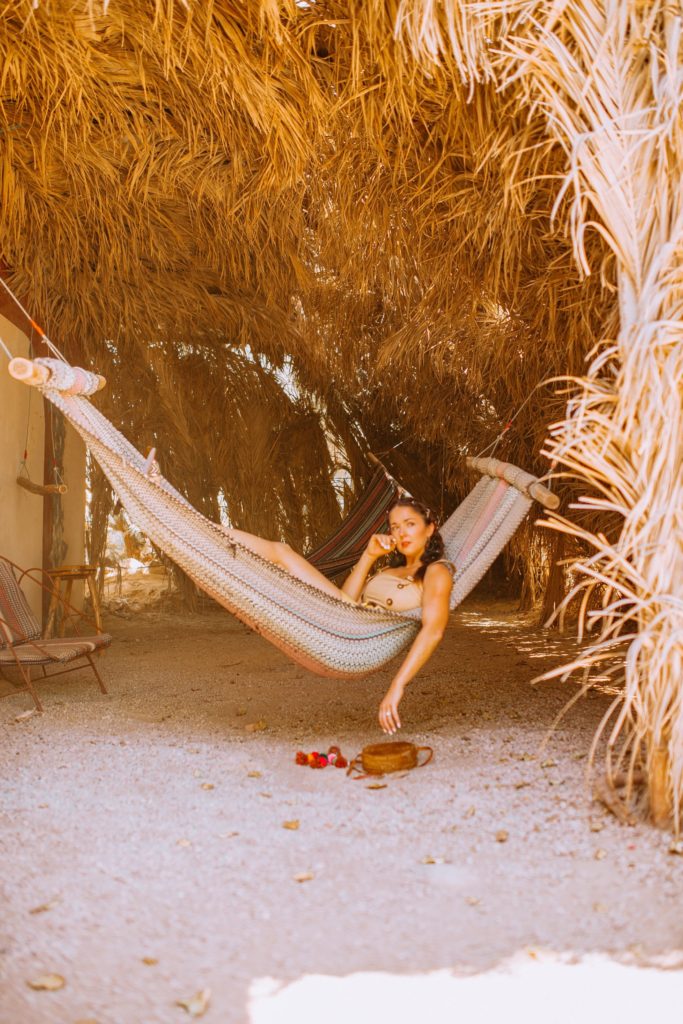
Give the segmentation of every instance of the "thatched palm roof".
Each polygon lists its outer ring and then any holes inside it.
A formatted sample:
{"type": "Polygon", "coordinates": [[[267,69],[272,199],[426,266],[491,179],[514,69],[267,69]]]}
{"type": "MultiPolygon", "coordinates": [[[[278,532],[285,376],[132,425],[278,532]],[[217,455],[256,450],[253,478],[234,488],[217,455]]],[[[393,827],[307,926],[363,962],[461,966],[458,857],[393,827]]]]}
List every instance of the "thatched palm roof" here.
{"type": "MultiPolygon", "coordinates": [[[[65,4],[32,8],[29,3],[2,24],[6,69],[2,109],[6,204],[1,245],[15,282],[69,355],[84,351],[106,370],[112,357],[105,339],[113,339],[124,377],[163,352],[173,402],[184,389],[176,386],[177,340],[201,341],[205,351],[245,345],[278,366],[288,355],[303,389],[327,405],[333,391],[336,428],[346,436],[348,420],[361,423],[380,446],[387,447],[409,434],[439,447],[445,435],[454,452],[487,444],[534,384],[579,362],[606,305],[598,281],[587,296],[563,232],[548,222],[564,154],[548,140],[540,113],[534,119],[488,85],[469,95],[451,67],[403,74],[409,63],[387,20],[374,23],[363,4],[350,23],[337,4],[294,7],[277,18],[269,5],[171,5],[166,15],[139,4],[65,4]],[[529,151],[519,160],[520,139],[529,151]]],[[[543,437],[540,394],[520,422],[511,453],[527,463],[543,437]]]]}
{"type": "MultiPolygon", "coordinates": [[[[679,284],[670,254],[680,251],[680,6],[631,0],[461,3],[262,2],[164,3],[23,0],[0,13],[1,253],[13,283],[69,357],[96,363],[114,384],[108,412],[139,443],[166,438],[177,480],[206,508],[225,494],[240,525],[304,541],[335,517],[325,436],[334,436],[357,482],[363,479],[362,449],[399,447],[386,461],[431,501],[440,489],[459,490],[463,454],[486,446],[523,405],[496,453],[542,473],[548,466],[538,453],[553,421],[557,421],[548,452],[599,497],[567,543],[593,545],[597,561],[586,569],[627,604],[599,619],[606,641],[635,622],[655,653],[627,662],[628,698],[619,724],[636,721],[627,750],[678,750],[672,786],[683,793],[683,714],[660,655],[681,623],[651,595],[675,592],[673,573],[683,571],[674,549],[661,561],[640,553],[679,536],[668,511],[657,525],[642,526],[649,506],[671,509],[680,498],[680,392],[679,284]],[[586,376],[573,401],[538,382],[561,374],[586,376]],[[616,339],[609,359],[589,354],[603,338],[616,339]],[[663,348],[651,345],[655,323],[667,324],[663,348]],[[646,690],[657,709],[639,717],[646,690]],[[633,588],[649,602],[634,611],[633,588]]],[[[531,590],[543,583],[547,547],[525,534],[517,546],[531,590]]]]}

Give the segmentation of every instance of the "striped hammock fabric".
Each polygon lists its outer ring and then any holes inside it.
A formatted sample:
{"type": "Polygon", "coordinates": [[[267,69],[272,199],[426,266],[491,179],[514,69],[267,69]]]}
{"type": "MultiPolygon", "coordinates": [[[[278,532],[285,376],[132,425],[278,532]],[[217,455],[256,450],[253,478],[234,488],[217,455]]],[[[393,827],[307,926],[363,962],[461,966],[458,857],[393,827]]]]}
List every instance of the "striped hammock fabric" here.
{"type": "MultiPolygon", "coordinates": [[[[380,670],[410,645],[420,628],[420,609],[403,614],[355,605],[328,595],[231,540],[229,530],[204,518],[162,475],[150,473],[147,461],[86,397],[99,387],[91,374],[57,360],[37,360],[33,363],[16,359],[9,365],[13,376],[40,387],[46,399],[59,409],[82,437],[135,524],[172,558],[201,589],[296,661],[317,674],[348,678],[359,677],[380,670]]],[[[533,502],[530,489],[545,490],[532,475],[507,464],[488,459],[471,463],[485,474],[441,528],[446,545],[446,557],[457,566],[451,598],[451,608],[460,603],[482,576],[523,519],[533,502]]]]}
{"type": "Polygon", "coordinates": [[[398,484],[382,467],[377,467],[369,483],[340,526],[316,548],[304,557],[330,579],[349,571],[356,562],[374,533],[382,532],[388,518],[388,513],[400,491],[398,484]]]}

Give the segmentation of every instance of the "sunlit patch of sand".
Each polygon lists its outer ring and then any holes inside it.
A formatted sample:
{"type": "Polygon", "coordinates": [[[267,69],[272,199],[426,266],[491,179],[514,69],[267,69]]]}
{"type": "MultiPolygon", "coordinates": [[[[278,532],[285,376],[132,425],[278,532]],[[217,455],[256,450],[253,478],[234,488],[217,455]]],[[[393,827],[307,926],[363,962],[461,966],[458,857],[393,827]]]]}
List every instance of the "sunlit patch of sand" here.
{"type": "Polygon", "coordinates": [[[349,1021],[391,1020],[392,1024],[455,1024],[491,1024],[498,1021],[508,1024],[569,1024],[618,1021],[622,1024],[640,1024],[657,1012],[669,1012],[683,1000],[683,953],[672,954],[664,961],[646,966],[612,960],[600,954],[583,957],[526,950],[493,970],[472,975],[442,970],[420,975],[397,975],[385,973],[358,973],[342,977],[307,975],[290,984],[282,985],[267,977],[251,984],[249,1024],[286,1024],[290,1021],[324,1019],[326,1024],[345,1024],[349,1021]]]}

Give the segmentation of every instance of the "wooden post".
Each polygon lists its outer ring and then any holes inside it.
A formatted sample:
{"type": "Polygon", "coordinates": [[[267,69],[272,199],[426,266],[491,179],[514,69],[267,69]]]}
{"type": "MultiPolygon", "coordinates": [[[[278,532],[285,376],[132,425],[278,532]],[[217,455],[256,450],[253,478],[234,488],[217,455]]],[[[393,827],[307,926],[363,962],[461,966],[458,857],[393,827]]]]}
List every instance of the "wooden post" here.
{"type": "MultiPolygon", "coordinates": [[[[63,534],[64,513],[61,493],[46,494],[43,500],[43,569],[47,570],[58,567],[64,560],[66,551],[63,534]]],[[[53,482],[55,477],[55,467],[62,468],[64,460],[65,432],[65,424],[63,416],[51,403],[44,401],[44,467],[43,478],[45,482],[53,482]]],[[[43,624],[47,621],[50,597],[46,592],[43,596],[43,624]]]]}
{"type": "Polygon", "coordinates": [[[650,812],[653,823],[658,826],[665,826],[669,824],[672,818],[673,809],[672,804],[670,778],[670,762],[668,746],[663,744],[654,748],[651,754],[648,776],[648,784],[650,812]]]}

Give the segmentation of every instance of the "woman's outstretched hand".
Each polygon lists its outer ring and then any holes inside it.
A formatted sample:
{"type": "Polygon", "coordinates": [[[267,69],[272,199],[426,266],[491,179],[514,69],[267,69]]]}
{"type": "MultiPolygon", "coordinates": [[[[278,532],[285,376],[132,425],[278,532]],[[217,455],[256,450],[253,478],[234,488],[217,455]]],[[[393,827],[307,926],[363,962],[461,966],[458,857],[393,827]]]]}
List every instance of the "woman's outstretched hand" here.
{"type": "Polygon", "coordinates": [[[379,725],[386,734],[393,734],[401,727],[401,723],[398,710],[398,706],[403,695],[404,690],[404,686],[392,683],[380,705],[378,715],[379,725]]]}
{"type": "Polygon", "coordinates": [[[370,539],[366,547],[366,553],[374,559],[387,554],[393,550],[395,546],[395,542],[394,538],[387,534],[374,534],[370,539]]]}

